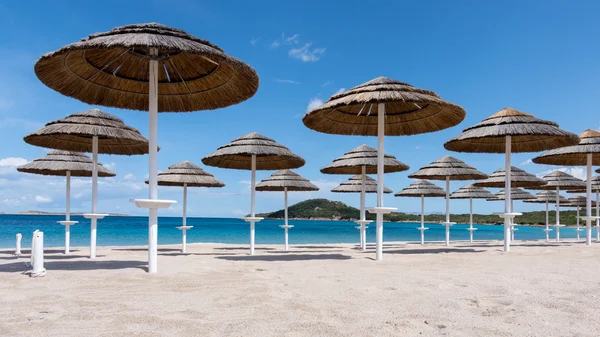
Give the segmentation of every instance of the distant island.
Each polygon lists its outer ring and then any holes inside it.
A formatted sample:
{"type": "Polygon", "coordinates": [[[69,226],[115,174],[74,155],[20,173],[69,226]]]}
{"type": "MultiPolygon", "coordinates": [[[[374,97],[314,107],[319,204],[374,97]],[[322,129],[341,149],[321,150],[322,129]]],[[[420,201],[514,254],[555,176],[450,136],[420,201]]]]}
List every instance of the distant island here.
{"type": "MultiPolygon", "coordinates": [[[[349,206],[339,201],[333,201],[326,199],[310,199],[298,203],[288,207],[288,215],[290,219],[321,220],[358,220],[360,213],[359,209],[349,206]]],[[[515,223],[521,225],[545,225],[545,211],[536,211],[534,212],[523,212],[523,215],[515,218],[515,223]]],[[[401,222],[420,222],[420,214],[398,212],[394,212],[384,216],[384,221],[401,222]]],[[[473,222],[480,224],[502,224],[501,220],[497,215],[489,214],[473,214],[473,222]]],[[[560,211],[561,224],[570,225],[576,225],[576,211],[560,211]]],[[[284,219],[284,209],[273,212],[258,214],[256,215],[268,219],[284,219]]],[[[430,223],[438,223],[445,220],[445,214],[425,214],[425,222],[430,223]]],[[[451,214],[451,221],[459,223],[469,223],[469,214],[451,214]]],[[[552,225],[555,221],[555,211],[549,211],[549,223],[552,225]]],[[[367,213],[367,219],[371,220],[375,220],[375,215],[367,213]]],[[[581,220],[580,225],[584,226],[585,222],[581,220]]],[[[580,215],[584,215],[585,211],[582,211],[580,215]]]]}
{"type": "MultiPolygon", "coordinates": [[[[51,215],[55,216],[56,215],[65,215],[65,213],[63,212],[49,212],[33,210],[28,210],[30,211],[16,212],[17,213],[9,212],[0,212],[0,214],[15,215],[51,215]]],[[[127,214],[113,213],[108,213],[109,216],[128,216],[127,214]]],[[[83,216],[84,213],[80,212],[72,212],[71,215],[74,216],[83,216]]]]}

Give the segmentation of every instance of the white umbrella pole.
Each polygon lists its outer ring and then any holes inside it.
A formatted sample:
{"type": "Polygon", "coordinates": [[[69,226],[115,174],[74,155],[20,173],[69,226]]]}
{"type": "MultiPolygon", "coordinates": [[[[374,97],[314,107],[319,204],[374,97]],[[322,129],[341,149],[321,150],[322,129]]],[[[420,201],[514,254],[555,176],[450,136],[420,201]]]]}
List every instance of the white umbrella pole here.
{"type": "Polygon", "coordinates": [[[449,197],[450,189],[450,183],[449,176],[447,176],[446,179],[446,207],[446,211],[445,236],[445,240],[446,246],[449,246],[450,233],[449,229],[450,221],[450,210],[449,201],[450,201],[449,197]]]}
{"type": "Polygon", "coordinates": [[[470,241],[472,244],[473,240],[473,213],[472,208],[473,202],[472,198],[469,198],[470,210],[470,218],[469,216],[470,225],[469,229],[470,235],[470,241]]]}
{"type": "Polygon", "coordinates": [[[580,239],[580,222],[579,218],[580,214],[580,206],[577,206],[576,211],[576,237],[579,242],[580,239]]]}
{"type": "Polygon", "coordinates": [[[288,192],[287,187],[284,187],[284,225],[285,235],[284,233],[285,239],[285,251],[289,251],[288,236],[288,192]]]}
{"type": "Polygon", "coordinates": [[[506,136],[505,145],[506,146],[505,155],[505,209],[504,222],[504,252],[510,252],[511,231],[511,227],[510,225],[511,221],[509,213],[512,213],[511,202],[511,140],[512,142],[511,136],[506,136]]]}
{"type": "Polygon", "coordinates": [[[65,229],[65,254],[69,254],[70,250],[70,223],[69,225],[70,217],[70,182],[71,172],[67,170],[66,175],[66,211],[65,218],[66,222],[65,229]]]}
{"type": "MultiPolygon", "coordinates": [[[[361,180],[360,211],[360,221],[366,221],[366,212],[365,208],[366,198],[366,166],[363,165],[361,168],[361,180]]],[[[360,224],[360,238],[361,242],[360,245],[362,250],[365,251],[366,249],[366,226],[364,222],[360,224]]]]}
{"type": "MultiPolygon", "coordinates": [[[[158,191],[157,176],[158,172],[157,165],[157,149],[158,127],[158,61],[155,59],[150,59],[149,64],[149,199],[154,200],[158,200],[158,191]]],[[[157,273],[157,247],[158,225],[158,208],[149,208],[148,246],[148,273],[157,273]]],[[[156,56],[158,53],[158,49],[150,48],[150,56],[156,56]]]]}
{"type": "Polygon", "coordinates": [[[549,207],[549,203],[547,199],[546,202],[546,216],[545,227],[546,237],[546,241],[549,241],[549,207]]]}
{"type": "Polygon", "coordinates": [[[560,195],[560,191],[558,185],[556,188],[556,234],[556,241],[559,242],[560,240],[560,208],[559,210],[560,204],[559,206],[560,200],[559,201],[560,195]]]}
{"type": "MultiPolygon", "coordinates": [[[[251,160],[251,218],[255,218],[255,192],[256,170],[256,155],[252,155],[251,160]]],[[[255,222],[250,220],[250,255],[254,255],[255,245],[255,222]]]]}
{"type": "Polygon", "coordinates": [[[424,210],[425,206],[424,201],[424,195],[421,195],[421,234],[421,245],[424,245],[424,210]]]}
{"type": "MultiPolygon", "coordinates": [[[[514,218],[511,218],[511,241],[515,241],[515,229],[514,218]]],[[[511,210],[514,209],[514,205],[513,201],[515,201],[511,199],[511,210]]]]}
{"type": "MultiPolygon", "coordinates": [[[[92,176],[92,209],[91,213],[96,215],[97,211],[97,203],[98,181],[98,173],[97,169],[98,163],[98,137],[93,135],[92,142],[92,155],[93,159],[92,176]]],[[[91,220],[90,243],[90,258],[92,259],[96,257],[97,219],[96,217],[92,217],[91,220]]]]}
{"type": "Polygon", "coordinates": [[[592,177],[592,153],[587,153],[587,172],[586,195],[586,245],[591,246],[592,230],[591,226],[592,216],[591,183],[592,177]]]}
{"type": "Polygon", "coordinates": [[[596,223],[596,229],[597,241],[600,241],[600,189],[597,189],[596,192],[596,218],[597,216],[596,223]]]}
{"type": "Polygon", "coordinates": [[[187,200],[187,185],[188,184],[184,183],[183,196],[183,208],[182,229],[182,253],[187,253],[187,200]]]}
{"type": "MultiPolygon", "coordinates": [[[[378,106],[378,142],[377,165],[377,207],[379,208],[383,207],[384,177],[384,146],[385,124],[385,104],[381,103],[378,106]]],[[[376,214],[376,260],[382,260],[383,256],[382,248],[383,240],[383,214],[380,209],[376,214]]]]}

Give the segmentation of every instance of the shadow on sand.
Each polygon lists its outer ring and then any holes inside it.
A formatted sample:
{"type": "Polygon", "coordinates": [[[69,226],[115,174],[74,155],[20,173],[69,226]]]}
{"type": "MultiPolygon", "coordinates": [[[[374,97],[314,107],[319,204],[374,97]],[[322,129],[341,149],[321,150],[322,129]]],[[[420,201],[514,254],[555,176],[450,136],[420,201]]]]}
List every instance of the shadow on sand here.
{"type": "MultiPolygon", "coordinates": [[[[137,268],[145,271],[147,270],[145,262],[137,261],[97,261],[89,260],[87,261],[52,261],[44,262],[44,267],[50,272],[53,270],[68,270],[72,271],[85,270],[105,270],[128,269],[137,268]]],[[[23,261],[0,265],[0,273],[7,273],[22,272],[28,270],[23,261]]]]}
{"type": "Polygon", "coordinates": [[[406,249],[400,250],[384,251],[384,254],[409,254],[407,255],[414,254],[429,254],[452,253],[478,253],[486,251],[484,250],[467,249],[451,248],[433,248],[431,249],[406,249]]]}
{"type": "MultiPolygon", "coordinates": [[[[148,248],[113,248],[110,250],[119,251],[148,251],[148,248]]],[[[158,248],[157,251],[160,252],[180,252],[181,250],[182,249],[170,248],[158,248]]]]}
{"type": "Polygon", "coordinates": [[[227,256],[215,257],[219,259],[234,261],[295,261],[318,260],[347,260],[352,258],[346,255],[338,254],[315,254],[317,255],[302,254],[298,255],[294,254],[287,254],[283,255],[268,255],[238,256],[227,256]]]}
{"type": "MultiPolygon", "coordinates": [[[[248,246],[244,246],[242,247],[218,247],[212,248],[215,250],[248,250],[251,248],[248,246]]],[[[265,251],[270,250],[275,250],[275,248],[269,248],[259,247],[255,247],[255,250],[265,251]]]]}

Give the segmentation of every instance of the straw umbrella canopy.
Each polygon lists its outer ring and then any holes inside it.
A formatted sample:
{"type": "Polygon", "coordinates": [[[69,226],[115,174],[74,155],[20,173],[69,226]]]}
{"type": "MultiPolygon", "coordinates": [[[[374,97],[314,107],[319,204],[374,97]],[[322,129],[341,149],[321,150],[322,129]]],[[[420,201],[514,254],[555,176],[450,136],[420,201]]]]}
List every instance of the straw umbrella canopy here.
{"type": "MultiPolygon", "coordinates": [[[[547,183],[544,180],[519,168],[512,166],[511,169],[511,186],[519,188],[529,188],[544,185],[547,183]]],[[[506,171],[504,167],[495,171],[487,178],[473,183],[474,186],[479,187],[497,188],[501,188],[505,187],[506,171]]]]}
{"type": "MultiPolygon", "coordinates": [[[[45,156],[17,168],[17,171],[27,173],[52,176],[66,176],[66,203],[65,220],[58,223],[65,226],[65,254],[69,254],[70,250],[70,226],[79,222],[70,220],[70,180],[72,176],[79,177],[91,177],[93,170],[93,160],[83,153],[70,151],[54,150],[49,153],[45,156]]],[[[98,163],[98,176],[103,177],[115,177],[115,173],[98,163]]]]}
{"type": "Polygon", "coordinates": [[[579,144],[570,146],[563,147],[547,151],[541,155],[532,159],[533,163],[567,166],[587,166],[587,173],[586,196],[588,200],[586,206],[586,216],[584,218],[586,222],[586,245],[591,245],[592,229],[592,220],[598,218],[592,216],[592,206],[591,197],[592,189],[591,185],[592,173],[592,165],[600,165],[600,132],[588,129],[579,135],[580,140],[579,144]]]}
{"type": "Polygon", "coordinates": [[[84,217],[91,219],[90,244],[90,258],[96,258],[96,242],[97,220],[104,218],[107,214],[97,213],[97,193],[98,185],[97,180],[98,174],[97,170],[98,154],[139,155],[148,153],[148,140],[142,136],[138,130],[125,124],[122,120],[113,115],[104,112],[95,108],[73,114],[61,119],[49,122],[42,128],[25,136],[24,141],[28,144],[65,151],[92,152],[92,202],[91,213],[85,213],[84,217]]]}
{"type": "Polygon", "coordinates": [[[454,192],[450,195],[450,199],[469,199],[470,213],[469,219],[470,221],[468,230],[470,234],[470,242],[473,242],[473,232],[478,229],[473,227],[473,202],[472,204],[473,199],[486,199],[493,198],[493,194],[490,192],[480,187],[475,186],[475,184],[469,184],[460,188],[454,192]]]}
{"type": "MultiPolygon", "coordinates": [[[[549,232],[553,230],[549,228],[549,209],[548,205],[552,203],[556,203],[557,198],[557,194],[555,191],[551,191],[543,191],[536,194],[534,199],[523,200],[526,203],[542,203],[546,205],[545,213],[546,211],[545,225],[546,241],[549,241],[549,232]]],[[[567,199],[559,194],[558,195],[558,200],[562,203],[566,203],[567,199]]]]}
{"type": "Polygon", "coordinates": [[[320,189],[308,180],[296,173],[288,169],[284,169],[276,172],[256,185],[256,191],[284,191],[284,225],[280,227],[284,229],[284,236],[285,250],[289,251],[288,236],[288,229],[294,227],[288,224],[288,191],[317,191],[320,189]]]}
{"type": "Polygon", "coordinates": [[[424,225],[424,210],[425,206],[424,199],[426,197],[445,197],[445,191],[441,188],[434,184],[426,180],[417,180],[411,184],[407,187],[400,191],[395,194],[396,197],[421,197],[421,225],[418,229],[421,233],[421,244],[424,245],[424,231],[428,229],[424,225]]]}
{"type": "MultiPolygon", "coordinates": [[[[366,174],[373,174],[377,173],[377,150],[364,144],[355,148],[336,159],[331,163],[320,170],[323,174],[361,174],[366,180],[366,174]]],[[[359,225],[358,228],[360,231],[362,249],[366,251],[365,235],[366,225],[372,222],[371,220],[366,220],[365,203],[365,192],[361,190],[360,201],[360,219],[356,221],[359,225]]],[[[384,153],[384,164],[383,169],[385,173],[399,172],[408,170],[409,166],[399,161],[393,156],[384,153]]]]}
{"type": "Polygon", "coordinates": [[[447,155],[423,167],[416,172],[409,175],[408,178],[418,179],[441,180],[446,180],[446,215],[445,222],[441,223],[446,227],[446,245],[449,245],[450,237],[450,231],[449,227],[455,224],[454,222],[450,222],[450,208],[449,204],[450,188],[450,180],[477,180],[487,178],[488,176],[463,162],[453,157],[447,155]]]}
{"type": "Polygon", "coordinates": [[[510,239],[511,219],[520,213],[514,213],[510,203],[511,179],[511,152],[537,152],[565,146],[574,145],[579,141],[577,135],[561,130],[556,123],[539,119],[529,114],[510,108],[505,108],[474,126],[464,129],[462,133],[445,143],[444,147],[448,150],[459,152],[492,153],[505,153],[505,167],[506,171],[504,188],[510,193],[505,200],[505,212],[499,216],[504,217],[504,252],[510,252],[510,239]]]}
{"type": "Polygon", "coordinates": [[[246,170],[251,170],[251,213],[249,217],[244,217],[244,220],[250,223],[250,255],[254,255],[255,228],[255,224],[264,218],[256,217],[255,210],[255,198],[256,170],[278,170],[299,168],[305,164],[305,160],[293,153],[286,147],[275,142],[274,140],[254,132],[238,138],[229,143],[218,148],[217,151],[203,158],[202,162],[206,165],[223,168],[246,170]]]}
{"type": "Polygon", "coordinates": [[[236,104],[251,98],[258,89],[259,82],[258,75],[250,66],[226,54],[222,49],[207,41],[193,36],[184,31],[155,23],[124,25],[107,32],[93,34],[77,42],[42,56],[35,64],[35,73],[40,80],[49,87],[63,94],[87,103],[119,108],[149,111],[149,199],[135,199],[136,206],[149,209],[149,243],[148,251],[149,265],[148,272],[157,273],[157,252],[158,208],[168,207],[175,202],[171,200],[159,200],[157,189],[157,164],[158,112],[188,112],[200,110],[211,110],[236,104]]]}
{"type": "Polygon", "coordinates": [[[556,222],[555,226],[556,230],[556,241],[560,241],[560,227],[565,226],[560,224],[560,201],[559,197],[560,193],[560,190],[571,191],[580,191],[586,187],[586,183],[580,179],[576,178],[571,175],[561,171],[557,170],[543,177],[547,184],[533,189],[544,190],[556,190],[556,222]]]}
{"type": "Polygon", "coordinates": [[[323,105],[307,113],[303,119],[303,123],[308,127],[319,132],[331,134],[372,136],[377,135],[378,139],[378,180],[377,206],[369,211],[377,213],[376,250],[376,260],[381,260],[383,256],[382,248],[383,236],[383,214],[391,212],[395,208],[385,208],[383,204],[384,168],[384,135],[391,135],[395,136],[420,134],[442,130],[456,125],[464,119],[466,114],[465,110],[459,106],[442,99],[433,91],[417,88],[409,84],[383,77],[379,77],[342,93],[334,95],[323,105]]]}
{"type": "MultiPolygon", "coordinates": [[[[158,186],[174,186],[183,187],[183,210],[182,225],[176,228],[182,231],[182,252],[187,254],[187,230],[193,228],[193,226],[187,226],[187,219],[186,215],[187,211],[187,187],[223,187],[226,185],[218,180],[211,174],[205,171],[200,167],[188,161],[183,161],[183,162],[169,166],[167,170],[158,174],[158,186]]],[[[145,180],[146,184],[149,184],[149,180],[145,180]]]]}

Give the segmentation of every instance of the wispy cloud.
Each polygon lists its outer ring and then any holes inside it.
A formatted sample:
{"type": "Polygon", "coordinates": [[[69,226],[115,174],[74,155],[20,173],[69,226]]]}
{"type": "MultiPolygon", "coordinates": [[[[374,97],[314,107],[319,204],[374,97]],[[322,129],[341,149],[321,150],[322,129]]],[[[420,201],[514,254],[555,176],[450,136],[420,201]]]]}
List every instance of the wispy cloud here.
{"type": "Polygon", "coordinates": [[[560,171],[571,175],[578,179],[585,180],[587,171],[585,168],[573,167],[562,167],[555,169],[547,170],[537,173],[536,174],[537,177],[541,178],[555,171],[560,171]]]}
{"type": "Polygon", "coordinates": [[[114,162],[109,162],[111,163],[103,164],[104,167],[109,169],[110,170],[114,170],[117,164],[114,162]]]}
{"type": "Polygon", "coordinates": [[[259,40],[259,38],[253,38],[250,40],[250,44],[253,46],[255,46],[259,40]]]}
{"type": "Polygon", "coordinates": [[[311,111],[324,104],[323,100],[322,99],[318,97],[313,97],[309,102],[307,106],[307,112],[311,111]]]}
{"type": "Polygon", "coordinates": [[[126,180],[131,181],[136,179],[135,175],[131,173],[129,173],[125,175],[123,179],[126,180]]]}
{"type": "Polygon", "coordinates": [[[293,58],[300,60],[303,62],[315,62],[319,60],[326,50],[325,48],[311,48],[313,42],[309,42],[298,48],[293,48],[289,50],[288,55],[293,58]]]}
{"type": "Polygon", "coordinates": [[[293,80],[285,79],[276,79],[275,81],[279,83],[292,84],[297,84],[297,85],[301,83],[293,80]]]}
{"type": "Polygon", "coordinates": [[[338,89],[335,93],[335,95],[340,94],[346,91],[346,90],[345,88],[342,88],[338,89]]]}
{"type": "Polygon", "coordinates": [[[524,166],[528,165],[532,163],[532,159],[528,159],[523,162],[518,165],[520,166],[524,166]]]}
{"type": "Polygon", "coordinates": [[[280,46],[285,45],[289,46],[290,45],[294,45],[299,43],[299,36],[298,34],[294,34],[290,36],[286,36],[286,34],[282,33],[280,38],[277,38],[279,39],[273,41],[270,45],[271,48],[277,48],[280,46]]]}
{"type": "Polygon", "coordinates": [[[330,85],[334,83],[333,81],[328,81],[324,82],[321,86],[321,87],[325,87],[330,85]]]}
{"type": "Polygon", "coordinates": [[[38,195],[35,196],[35,201],[38,203],[48,203],[52,202],[52,198],[38,195]]]}

